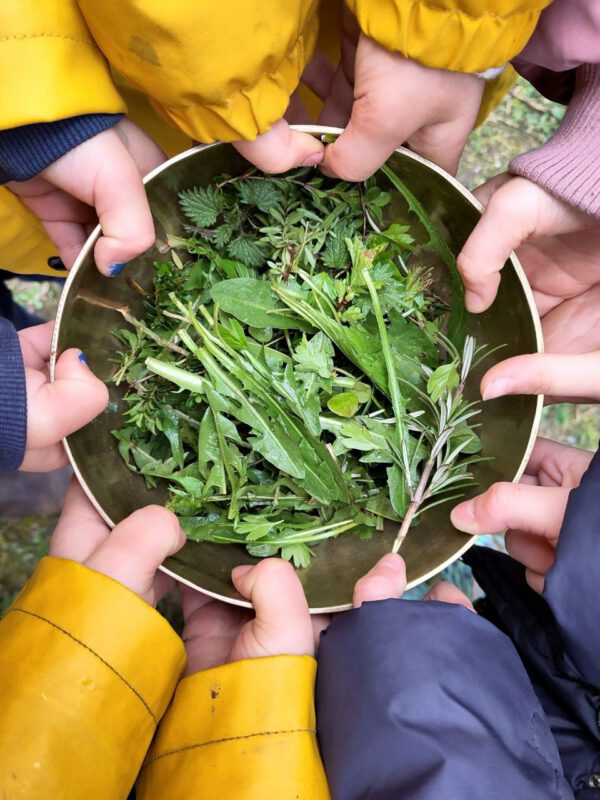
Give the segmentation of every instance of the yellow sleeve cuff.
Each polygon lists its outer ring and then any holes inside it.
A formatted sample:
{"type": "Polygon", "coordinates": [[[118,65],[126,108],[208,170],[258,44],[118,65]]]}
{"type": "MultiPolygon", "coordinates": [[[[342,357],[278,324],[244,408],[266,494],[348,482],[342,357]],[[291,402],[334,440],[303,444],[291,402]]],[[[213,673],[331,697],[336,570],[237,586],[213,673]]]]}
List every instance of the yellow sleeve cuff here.
{"type": "Polygon", "coordinates": [[[246,800],[261,800],[265,798],[327,800],[329,792],[316,741],[314,694],[316,663],[313,658],[297,656],[281,656],[236,662],[189,676],[179,684],[173,702],[161,724],[138,783],[138,797],[142,800],[167,797],[201,797],[206,800],[242,797],[246,800]]]}
{"type": "Polygon", "coordinates": [[[483,3],[474,3],[469,0],[382,0],[346,0],[350,9],[356,16],[362,32],[391,51],[396,51],[428,67],[468,73],[482,72],[505,64],[522,50],[533,32],[542,11],[552,0],[499,0],[483,3]]]}
{"type": "Polygon", "coordinates": [[[116,582],[77,563],[55,558],[44,558],[0,624],[0,706],[3,715],[0,730],[0,784],[7,797],[22,800],[39,797],[84,800],[95,797],[126,797],[142,764],[160,718],[168,704],[185,663],[184,646],[165,620],[140,598],[116,582]]]}

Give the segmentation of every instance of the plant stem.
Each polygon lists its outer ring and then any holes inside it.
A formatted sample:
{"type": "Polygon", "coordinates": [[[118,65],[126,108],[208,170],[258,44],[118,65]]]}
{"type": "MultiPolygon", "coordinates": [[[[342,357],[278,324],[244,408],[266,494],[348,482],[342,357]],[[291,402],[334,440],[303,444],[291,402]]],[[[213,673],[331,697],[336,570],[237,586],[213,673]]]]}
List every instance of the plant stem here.
{"type": "Polygon", "coordinates": [[[415,491],[395,540],[392,550],[393,553],[398,553],[408,533],[411,524],[420,506],[428,497],[427,488],[433,467],[435,463],[435,458],[430,457],[425,465],[418,485],[415,491]]]}

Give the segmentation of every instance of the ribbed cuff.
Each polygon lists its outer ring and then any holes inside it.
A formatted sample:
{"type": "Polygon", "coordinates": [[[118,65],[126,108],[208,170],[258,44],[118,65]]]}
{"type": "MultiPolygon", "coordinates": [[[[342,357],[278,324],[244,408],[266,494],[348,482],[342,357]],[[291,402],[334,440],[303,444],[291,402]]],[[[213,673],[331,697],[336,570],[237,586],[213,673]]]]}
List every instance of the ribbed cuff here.
{"type": "Polygon", "coordinates": [[[509,171],[530,180],[565,202],[600,219],[600,65],[583,65],[577,71],[576,88],[563,120],[556,134],[542,147],[517,157],[510,162],[509,171]]]}
{"type": "Polygon", "coordinates": [[[13,180],[23,181],[31,178],[76,146],[113,126],[122,118],[123,114],[88,114],[52,122],[31,124],[8,130],[0,131],[0,184],[13,180]]]}
{"type": "Polygon", "coordinates": [[[6,319],[0,317],[0,471],[17,471],[23,460],[26,444],[27,410],[25,372],[18,334],[13,325],[6,319]]]}

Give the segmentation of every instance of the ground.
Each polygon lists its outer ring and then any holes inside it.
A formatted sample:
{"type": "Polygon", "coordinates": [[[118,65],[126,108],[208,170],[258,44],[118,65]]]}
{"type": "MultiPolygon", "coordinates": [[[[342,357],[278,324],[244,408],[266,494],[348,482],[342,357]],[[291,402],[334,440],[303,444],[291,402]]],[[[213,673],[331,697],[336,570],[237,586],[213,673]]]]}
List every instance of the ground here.
{"type": "MultiPolygon", "coordinates": [[[[513,156],[542,144],[552,133],[560,121],[563,111],[561,107],[547,102],[523,81],[518,81],[511,91],[484,124],[472,134],[462,160],[459,177],[467,187],[472,188],[504,170],[513,156]]],[[[2,496],[14,499],[8,476],[3,476],[0,494],[0,616],[10,603],[14,594],[24,583],[39,559],[46,552],[48,539],[56,520],[56,514],[46,513],[41,516],[10,517],[9,505],[2,501],[2,496]]],[[[600,406],[570,406],[562,404],[547,408],[544,413],[541,434],[550,438],[589,449],[596,448],[600,426],[600,406]]],[[[14,280],[13,288],[16,299],[30,311],[46,319],[53,318],[61,287],[51,282],[30,283],[14,280]]],[[[54,493],[60,492],[61,476],[54,478],[54,493]]]]}

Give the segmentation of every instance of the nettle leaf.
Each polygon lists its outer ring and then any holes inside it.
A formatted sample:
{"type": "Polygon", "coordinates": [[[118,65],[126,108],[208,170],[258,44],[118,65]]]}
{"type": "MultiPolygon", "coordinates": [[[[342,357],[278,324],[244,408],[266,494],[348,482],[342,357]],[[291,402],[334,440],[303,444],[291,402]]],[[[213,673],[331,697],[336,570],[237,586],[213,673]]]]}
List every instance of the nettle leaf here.
{"type": "Polygon", "coordinates": [[[250,205],[257,206],[261,211],[266,212],[272,211],[273,207],[281,204],[284,198],[283,192],[273,180],[265,179],[259,180],[245,180],[237,182],[237,188],[241,202],[250,205]]]}
{"type": "Polygon", "coordinates": [[[246,236],[240,236],[230,242],[227,248],[227,252],[232,259],[238,260],[250,267],[258,267],[264,264],[265,260],[265,252],[254,240],[246,236]]]}
{"type": "Polygon", "coordinates": [[[322,254],[322,261],[328,267],[333,270],[338,270],[344,268],[350,264],[350,256],[346,242],[343,236],[339,236],[332,231],[327,238],[326,245],[322,254]]]}
{"type": "Polygon", "coordinates": [[[197,226],[203,228],[213,226],[224,207],[224,195],[219,191],[208,185],[208,187],[197,187],[179,193],[179,202],[182,209],[186,216],[197,226]]]}
{"type": "Polygon", "coordinates": [[[456,363],[454,361],[447,364],[439,366],[431,375],[428,380],[427,387],[427,391],[432,400],[435,404],[446,392],[457,388],[460,381],[456,363]]]}

